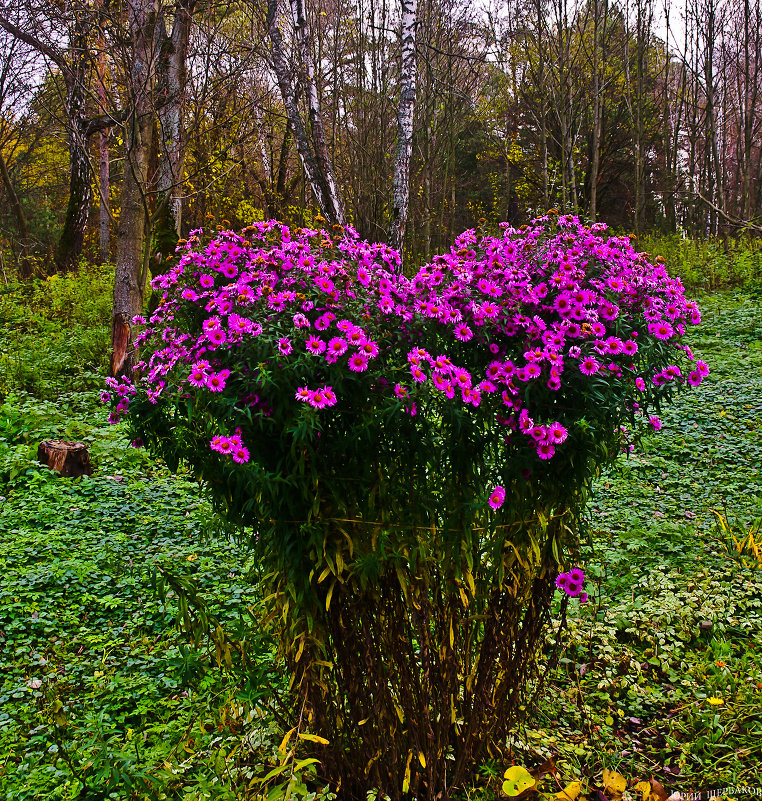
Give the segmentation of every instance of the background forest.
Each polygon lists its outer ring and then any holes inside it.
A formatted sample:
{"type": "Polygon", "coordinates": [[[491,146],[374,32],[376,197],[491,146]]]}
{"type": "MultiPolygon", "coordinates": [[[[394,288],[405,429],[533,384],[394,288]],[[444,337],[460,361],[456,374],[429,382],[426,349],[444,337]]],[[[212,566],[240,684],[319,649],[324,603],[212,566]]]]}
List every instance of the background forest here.
{"type": "Polygon", "coordinates": [[[400,112],[414,108],[410,150],[410,209],[404,249],[417,262],[446,247],[456,233],[480,220],[520,224],[553,205],[640,234],[728,237],[753,227],[761,206],[762,10],[749,0],[688,0],[682,5],[643,0],[626,3],[523,0],[475,5],[454,0],[323,2],[260,3],[139,0],[135,3],[6,1],[1,3],[0,128],[0,240],[5,257],[18,258],[22,273],[72,269],[81,257],[129,260],[128,245],[118,246],[119,230],[155,255],[173,250],[166,231],[185,233],[214,219],[238,226],[271,216],[293,223],[308,223],[319,209],[330,222],[350,221],[368,240],[390,240],[395,213],[393,189],[400,112]],[[127,207],[146,219],[118,227],[127,207]],[[320,201],[320,187],[333,186],[336,198],[320,201]],[[406,70],[401,60],[406,47],[415,53],[406,70]],[[403,20],[414,37],[400,36],[403,20]]]}

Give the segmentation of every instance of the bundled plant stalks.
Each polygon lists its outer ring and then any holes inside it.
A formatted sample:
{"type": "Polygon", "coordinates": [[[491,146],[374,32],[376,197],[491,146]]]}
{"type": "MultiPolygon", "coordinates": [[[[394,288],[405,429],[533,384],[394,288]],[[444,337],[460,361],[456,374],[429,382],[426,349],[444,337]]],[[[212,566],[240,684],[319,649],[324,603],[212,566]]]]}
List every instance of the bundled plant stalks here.
{"type": "Polygon", "coordinates": [[[485,756],[498,754],[517,715],[556,588],[582,600],[582,571],[560,572],[575,555],[587,490],[597,471],[648,429],[659,429],[658,408],[678,387],[699,385],[709,370],[681,342],[686,324],[700,321],[698,309],[666,271],[633,250],[627,238],[608,238],[602,225],[585,228],[575,217],[543,218],[521,231],[504,226],[500,237],[465,231],[450,250],[408,278],[399,270],[399,255],[384,245],[362,242],[351,229],[293,230],[272,221],[202,242],[200,231],[181,244],[178,263],[153,283],[164,298],[137,341],[146,354],[140,383],[112,379],[103,400],[113,404],[112,421],[127,413],[136,437],[173,467],[183,460],[205,481],[229,521],[255,527],[255,544],[268,571],[270,619],[290,671],[294,726],[307,724],[326,775],[351,798],[374,786],[394,799],[451,798],[485,756]]]}

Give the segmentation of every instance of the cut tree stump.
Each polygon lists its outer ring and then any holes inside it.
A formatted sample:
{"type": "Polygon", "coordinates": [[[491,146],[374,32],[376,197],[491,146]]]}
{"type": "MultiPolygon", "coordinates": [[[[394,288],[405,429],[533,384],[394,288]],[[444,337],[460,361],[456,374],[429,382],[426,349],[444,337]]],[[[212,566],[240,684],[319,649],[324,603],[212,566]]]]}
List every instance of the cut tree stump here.
{"type": "Polygon", "coordinates": [[[84,475],[92,475],[93,471],[87,446],[83,443],[54,440],[41,442],[38,447],[37,460],[58,472],[64,477],[76,477],[84,475]]]}

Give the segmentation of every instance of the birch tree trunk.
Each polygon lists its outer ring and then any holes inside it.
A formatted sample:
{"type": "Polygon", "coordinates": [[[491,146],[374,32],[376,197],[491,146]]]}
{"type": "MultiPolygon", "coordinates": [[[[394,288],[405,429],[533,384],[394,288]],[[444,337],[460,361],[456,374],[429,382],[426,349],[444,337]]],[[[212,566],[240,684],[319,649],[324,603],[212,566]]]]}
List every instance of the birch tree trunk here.
{"type": "Polygon", "coordinates": [[[159,44],[156,68],[156,104],[160,127],[160,156],[157,179],[157,205],[153,231],[153,250],[158,254],[171,255],[174,251],[181,233],[182,217],[182,200],[179,190],[182,183],[185,151],[185,134],[183,120],[187,80],[187,59],[192,17],[196,0],[179,0],[174,9],[174,18],[171,33],[167,34],[163,13],[158,16],[157,27],[159,44]]]}
{"type": "Polygon", "coordinates": [[[147,200],[148,168],[154,126],[153,121],[152,92],[154,80],[153,46],[157,16],[157,0],[131,0],[128,4],[128,22],[132,46],[130,55],[132,62],[128,78],[132,112],[125,125],[125,151],[121,209],[118,231],[113,302],[111,375],[131,374],[134,365],[133,342],[133,318],[141,312],[146,282],[149,251],[146,241],[149,224],[149,209],[147,200]]]}
{"type": "Polygon", "coordinates": [[[392,223],[390,235],[390,245],[402,255],[409,208],[409,198],[410,184],[409,175],[412,150],[413,125],[416,95],[416,43],[415,39],[417,11],[417,0],[401,0],[401,50],[400,99],[397,120],[398,133],[394,171],[392,215],[392,223]]]}
{"type": "Polygon", "coordinates": [[[268,0],[267,31],[271,46],[272,64],[305,175],[320,210],[329,223],[343,225],[345,221],[343,203],[336,183],[324,133],[317,89],[314,82],[306,35],[306,21],[302,0],[291,0],[291,7],[296,31],[297,55],[300,62],[299,69],[300,84],[307,97],[311,136],[298,108],[295,81],[287,60],[282,33],[278,24],[278,0],[268,0]]]}
{"type": "Polygon", "coordinates": [[[318,177],[322,183],[330,213],[326,218],[334,224],[345,225],[345,215],[343,201],[336,181],[327,143],[314,67],[309,45],[304,0],[290,0],[294,22],[298,69],[300,86],[307,98],[309,126],[315,160],[318,166],[318,177]]]}

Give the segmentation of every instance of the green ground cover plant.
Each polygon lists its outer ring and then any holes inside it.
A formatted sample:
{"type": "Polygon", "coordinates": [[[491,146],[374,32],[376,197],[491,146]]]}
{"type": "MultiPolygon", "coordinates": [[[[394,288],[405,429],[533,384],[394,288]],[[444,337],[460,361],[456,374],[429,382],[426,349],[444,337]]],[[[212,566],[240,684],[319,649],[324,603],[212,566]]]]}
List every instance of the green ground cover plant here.
{"type": "MultiPolygon", "coordinates": [[[[219,522],[188,475],[173,476],[130,445],[121,426],[108,427],[93,393],[68,391],[51,402],[30,394],[21,378],[34,372],[29,365],[6,381],[0,427],[0,799],[126,799],[283,797],[289,784],[296,797],[325,794],[315,766],[287,759],[288,747],[279,750],[285,731],[268,706],[268,698],[283,689],[283,676],[271,645],[262,635],[252,583],[259,568],[240,539],[209,535],[219,522]],[[248,682],[226,672],[226,653],[204,639],[198,646],[178,632],[178,603],[170,587],[163,602],[155,591],[162,572],[194,582],[205,602],[206,619],[226,629],[230,661],[248,659],[248,682]],[[91,479],[63,480],[33,462],[38,440],[63,435],[91,442],[96,472],[91,479]],[[235,647],[245,640],[245,658],[235,647]]],[[[654,776],[669,790],[758,783],[762,736],[758,717],[762,702],[762,572],[742,562],[711,510],[716,509],[740,532],[762,514],[759,486],[762,447],[762,338],[754,298],[747,293],[720,293],[700,299],[704,317],[694,350],[713,367],[700,396],[685,394],[662,417],[665,429],[598,481],[590,521],[593,534],[582,555],[592,589],[590,602],[571,610],[559,666],[548,676],[545,696],[499,762],[487,762],[467,797],[487,799],[498,792],[511,761],[535,771],[545,763],[540,792],[554,794],[577,779],[584,793],[602,786],[602,770],[615,769],[630,780],[654,776]]]]}

